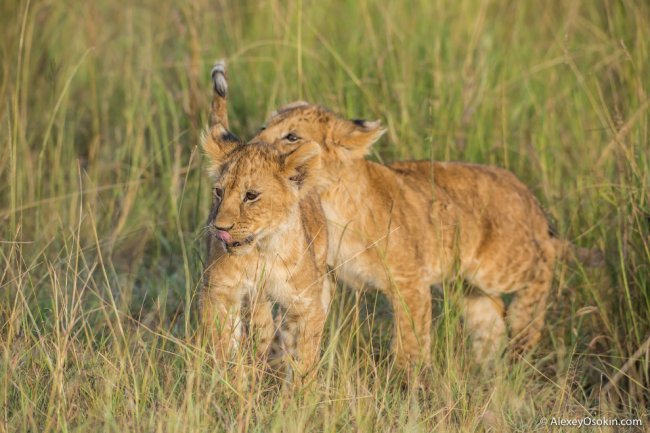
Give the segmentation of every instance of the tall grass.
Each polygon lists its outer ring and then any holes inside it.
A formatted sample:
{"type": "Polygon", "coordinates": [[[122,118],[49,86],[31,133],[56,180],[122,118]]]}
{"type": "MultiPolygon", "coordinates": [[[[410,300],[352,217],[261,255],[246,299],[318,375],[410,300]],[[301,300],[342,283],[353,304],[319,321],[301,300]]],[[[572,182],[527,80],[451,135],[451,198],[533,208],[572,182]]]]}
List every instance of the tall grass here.
{"type": "Polygon", "coordinates": [[[523,2],[486,0],[387,2],[375,0],[160,1],[124,2],[96,1],[7,0],[0,3],[0,306],[0,431],[434,431],[533,430],[543,417],[639,418],[648,426],[650,358],[646,343],[650,332],[650,4],[628,0],[523,2]],[[197,141],[207,116],[210,65],[218,56],[229,60],[232,128],[250,136],[276,106],[299,98],[317,102],[350,116],[382,119],[389,131],[371,157],[384,161],[411,158],[452,159],[500,165],[513,171],[536,193],[563,235],[580,245],[605,249],[607,266],[595,272],[570,263],[558,266],[543,342],[533,355],[512,365],[504,361],[487,374],[468,357],[453,281],[438,298],[434,328],[433,364],[422,389],[404,389],[395,377],[388,352],[390,314],[382,298],[338,289],[328,322],[322,366],[317,382],[300,390],[277,389],[277,383],[243,371],[245,364],[223,368],[193,337],[197,322],[193,306],[200,283],[204,243],[201,235],[211,198],[197,141]]]}

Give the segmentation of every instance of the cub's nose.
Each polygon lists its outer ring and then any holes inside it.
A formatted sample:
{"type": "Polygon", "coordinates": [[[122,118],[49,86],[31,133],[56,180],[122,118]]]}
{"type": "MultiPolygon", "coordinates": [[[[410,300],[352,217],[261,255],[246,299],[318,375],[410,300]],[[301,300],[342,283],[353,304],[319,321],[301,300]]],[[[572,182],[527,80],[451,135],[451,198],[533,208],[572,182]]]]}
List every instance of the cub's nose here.
{"type": "Polygon", "coordinates": [[[216,224],[214,224],[214,226],[217,230],[222,231],[226,231],[226,232],[230,230],[234,227],[234,224],[231,224],[231,225],[227,227],[223,226],[220,226],[216,224]]]}

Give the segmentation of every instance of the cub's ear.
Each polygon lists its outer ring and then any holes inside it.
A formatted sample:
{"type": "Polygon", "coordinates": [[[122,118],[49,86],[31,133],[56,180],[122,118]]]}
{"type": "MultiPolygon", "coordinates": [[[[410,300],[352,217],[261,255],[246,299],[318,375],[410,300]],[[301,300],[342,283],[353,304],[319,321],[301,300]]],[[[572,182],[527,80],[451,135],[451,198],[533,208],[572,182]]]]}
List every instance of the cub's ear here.
{"type": "Polygon", "coordinates": [[[319,144],[315,142],[308,142],[288,153],[280,156],[280,160],[283,174],[288,178],[291,183],[301,190],[305,190],[317,184],[318,172],[321,166],[321,149],[319,144]]]}
{"type": "Polygon", "coordinates": [[[367,121],[358,119],[350,120],[335,118],[330,134],[330,138],[334,145],[342,147],[351,158],[361,158],[367,154],[374,143],[386,132],[386,128],[382,128],[380,120],[372,121],[367,121]]]}
{"type": "Polygon", "coordinates": [[[204,131],[202,138],[202,147],[208,158],[210,163],[208,171],[211,176],[216,177],[219,173],[222,166],[229,156],[238,146],[242,145],[241,140],[221,125],[222,124],[218,124],[213,127],[204,131]]]}

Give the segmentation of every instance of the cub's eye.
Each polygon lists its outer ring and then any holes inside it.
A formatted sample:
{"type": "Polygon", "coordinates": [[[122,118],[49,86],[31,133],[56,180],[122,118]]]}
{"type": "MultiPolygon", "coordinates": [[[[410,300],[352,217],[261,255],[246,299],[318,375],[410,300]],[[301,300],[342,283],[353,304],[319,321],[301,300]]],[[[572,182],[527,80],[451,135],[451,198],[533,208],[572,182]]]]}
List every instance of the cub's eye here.
{"type": "Polygon", "coordinates": [[[293,143],[299,140],[301,138],[296,135],[292,133],[288,133],[284,138],[286,140],[292,143],[293,143]]]}
{"type": "Polygon", "coordinates": [[[214,190],[214,196],[219,200],[221,200],[223,197],[223,189],[219,187],[215,187],[214,190]]]}
{"type": "Polygon", "coordinates": [[[255,191],[249,191],[245,194],[244,201],[245,202],[250,202],[254,201],[259,197],[260,193],[255,191]]]}

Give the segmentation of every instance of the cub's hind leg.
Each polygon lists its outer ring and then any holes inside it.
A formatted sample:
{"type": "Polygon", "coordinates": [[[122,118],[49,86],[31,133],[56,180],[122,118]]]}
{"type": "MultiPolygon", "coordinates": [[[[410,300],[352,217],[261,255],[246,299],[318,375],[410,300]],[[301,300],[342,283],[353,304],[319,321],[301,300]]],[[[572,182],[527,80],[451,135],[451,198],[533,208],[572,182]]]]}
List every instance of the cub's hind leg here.
{"type": "Polygon", "coordinates": [[[497,356],[504,343],[506,335],[506,326],[504,318],[505,309],[504,304],[501,298],[485,295],[478,293],[471,293],[466,296],[463,301],[463,312],[464,324],[466,331],[470,338],[473,354],[476,361],[481,361],[485,359],[493,359],[497,356]]]}
{"type": "Polygon", "coordinates": [[[523,283],[523,288],[516,292],[514,298],[507,309],[506,320],[509,325],[512,339],[511,344],[516,353],[523,353],[533,348],[540,339],[545,317],[548,295],[552,284],[553,274],[553,256],[551,255],[544,260],[540,260],[531,265],[531,269],[527,273],[527,281],[523,283]]]}

